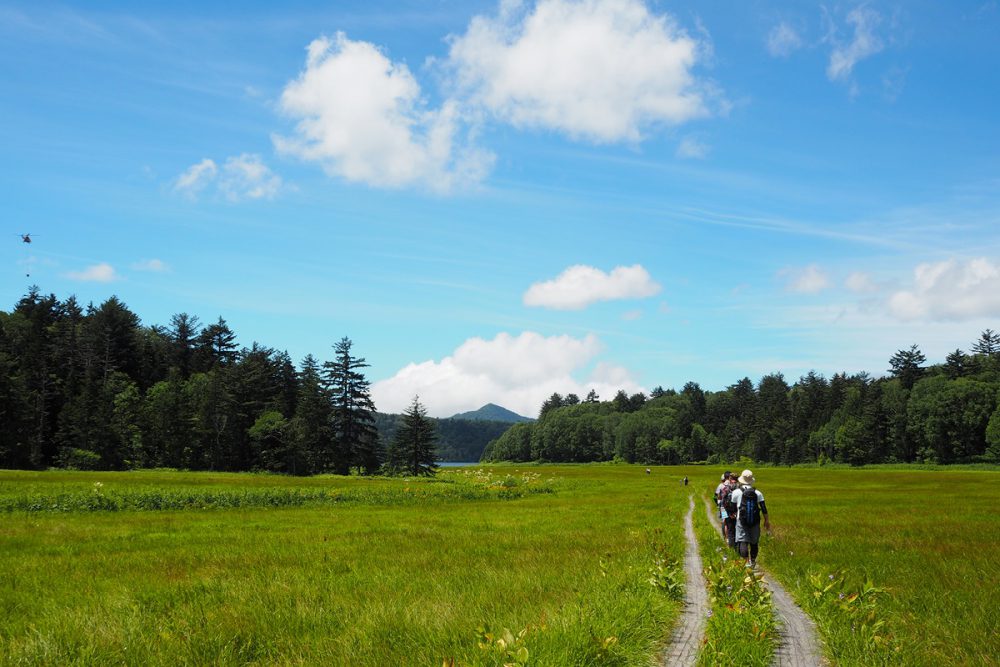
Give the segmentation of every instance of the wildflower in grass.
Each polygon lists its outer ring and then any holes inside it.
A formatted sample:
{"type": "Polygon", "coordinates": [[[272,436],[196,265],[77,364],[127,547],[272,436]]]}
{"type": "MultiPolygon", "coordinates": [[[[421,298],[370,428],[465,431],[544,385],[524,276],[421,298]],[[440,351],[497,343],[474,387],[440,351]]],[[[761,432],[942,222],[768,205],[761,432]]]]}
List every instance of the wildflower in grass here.
{"type": "Polygon", "coordinates": [[[708,610],[707,615],[708,618],[710,618],[713,616],[713,612],[712,610],[708,610]]]}
{"type": "Polygon", "coordinates": [[[828,575],[828,579],[831,581],[833,581],[835,577],[833,576],[835,575],[832,574],[828,575]]]}

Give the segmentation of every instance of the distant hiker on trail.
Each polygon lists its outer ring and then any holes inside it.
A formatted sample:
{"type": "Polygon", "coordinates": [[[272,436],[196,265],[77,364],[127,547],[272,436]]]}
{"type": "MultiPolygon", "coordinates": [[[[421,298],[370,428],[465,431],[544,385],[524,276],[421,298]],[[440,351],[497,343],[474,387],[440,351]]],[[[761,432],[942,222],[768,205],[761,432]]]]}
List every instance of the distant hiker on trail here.
{"type": "Polygon", "coordinates": [[[754,567],[757,559],[761,529],[760,522],[763,515],[764,528],[770,533],[770,524],[763,494],[754,487],[755,481],[753,474],[750,470],[744,470],[738,479],[739,486],[730,496],[737,509],[735,526],[736,530],[735,538],[741,557],[747,559],[747,566],[754,567]]]}
{"type": "Polygon", "coordinates": [[[683,479],[683,485],[686,486],[688,485],[689,481],[688,477],[686,475],[683,479]]]}
{"type": "Polygon", "coordinates": [[[722,493],[720,504],[720,512],[722,516],[722,521],[723,535],[731,548],[738,551],[736,540],[736,521],[738,510],[738,506],[733,502],[732,493],[737,489],[737,479],[735,473],[729,473],[725,488],[722,493]]]}

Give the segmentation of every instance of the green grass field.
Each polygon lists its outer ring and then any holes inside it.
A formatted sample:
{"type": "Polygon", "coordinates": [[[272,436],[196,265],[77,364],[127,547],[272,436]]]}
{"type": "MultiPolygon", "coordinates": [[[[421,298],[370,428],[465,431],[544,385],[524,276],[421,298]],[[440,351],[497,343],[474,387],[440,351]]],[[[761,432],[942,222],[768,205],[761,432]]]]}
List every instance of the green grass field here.
{"type": "Polygon", "coordinates": [[[274,664],[441,665],[446,659],[462,665],[497,665],[526,658],[533,664],[646,664],[668,637],[679,603],[649,579],[658,559],[678,557],[682,549],[681,511],[687,504],[681,487],[629,467],[533,468],[527,480],[513,469],[493,468],[491,479],[442,472],[440,481],[372,480],[171,473],[0,473],[0,506],[19,507],[0,516],[0,660],[6,664],[274,664]],[[190,500],[184,510],[110,510],[90,498],[96,495],[129,499],[132,508],[166,496],[190,500]],[[349,503],[306,495],[301,504],[270,507],[268,499],[317,490],[333,498],[354,495],[349,503]],[[506,628],[515,642],[502,642],[506,628]],[[244,506],[227,508],[235,497],[244,506]],[[534,487],[544,492],[514,494],[534,487]]]}
{"type": "MultiPolygon", "coordinates": [[[[655,468],[649,476],[638,466],[490,466],[488,476],[444,471],[436,481],[159,472],[114,473],[0,472],[0,664],[262,664],[441,665],[495,665],[523,662],[533,665],[648,665],[667,641],[679,606],[670,576],[683,550],[681,521],[689,493],[709,493],[721,471],[705,467],[655,468]],[[678,481],[685,473],[692,479],[687,490],[678,481]]],[[[762,542],[760,559],[815,618],[835,664],[997,665],[1000,576],[992,546],[999,522],[990,500],[1000,476],[995,470],[755,469],[776,530],[762,542]]]]}

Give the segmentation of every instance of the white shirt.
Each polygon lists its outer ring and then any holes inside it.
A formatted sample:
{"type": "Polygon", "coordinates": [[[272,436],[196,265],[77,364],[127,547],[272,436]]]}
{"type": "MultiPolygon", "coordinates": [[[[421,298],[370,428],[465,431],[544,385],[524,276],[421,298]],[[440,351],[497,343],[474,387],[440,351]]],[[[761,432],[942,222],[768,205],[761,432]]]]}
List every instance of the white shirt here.
{"type": "MultiPolygon", "coordinates": [[[[743,492],[746,486],[740,486],[732,492],[731,497],[732,502],[737,506],[737,522],[739,522],[740,516],[739,517],[740,508],[743,492]]],[[[759,503],[764,504],[764,496],[759,490],[755,489],[755,490],[759,503]]],[[[764,514],[763,509],[761,514],[764,514]]]]}

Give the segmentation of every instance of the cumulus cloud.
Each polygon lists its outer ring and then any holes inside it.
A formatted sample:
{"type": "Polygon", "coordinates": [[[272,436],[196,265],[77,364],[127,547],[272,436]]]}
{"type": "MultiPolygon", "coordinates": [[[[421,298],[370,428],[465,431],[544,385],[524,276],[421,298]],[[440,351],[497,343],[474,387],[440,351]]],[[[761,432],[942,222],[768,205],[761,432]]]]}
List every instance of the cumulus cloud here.
{"type": "Polygon", "coordinates": [[[492,167],[493,155],[472,147],[456,145],[461,125],[460,111],[455,101],[447,101],[439,109],[429,109],[424,103],[419,85],[405,64],[392,62],[375,44],[350,40],[341,32],[332,39],[324,37],[310,43],[305,70],[284,88],[280,102],[283,112],[298,120],[294,136],[274,136],[273,140],[278,151],[322,164],[329,174],[348,180],[383,187],[420,185],[446,192],[457,185],[479,182],[492,167]]]}
{"type": "Polygon", "coordinates": [[[113,282],[119,278],[114,269],[109,263],[100,263],[86,268],[81,271],[73,271],[66,274],[68,278],[79,281],[92,282],[113,282]]]}
{"type": "Polygon", "coordinates": [[[769,32],[766,41],[766,47],[770,55],[777,57],[787,57],[803,46],[803,41],[796,29],[786,22],[782,21],[769,32]]]}
{"type": "Polygon", "coordinates": [[[778,277],[785,280],[786,291],[797,293],[814,294],[830,287],[830,280],[826,273],[816,264],[811,264],[803,268],[787,268],[778,272],[778,277]]]}
{"type": "Polygon", "coordinates": [[[676,156],[681,158],[696,159],[703,159],[707,157],[710,150],[709,146],[703,142],[691,137],[685,137],[680,142],[676,150],[676,156]]]}
{"type": "Polygon", "coordinates": [[[829,39],[834,44],[827,69],[827,76],[832,81],[849,81],[854,68],[857,63],[883,50],[884,44],[876,31],[881,21],[880,14],[869,7],[863,5],[855,8],[847,14],[846,21],[853,26],[853,37],[847,42],[837,39],[833,34],[829,39]]]}
{"type": "Polygon", "coordinates": [[[546,337],[534,332],[524,332],[516,336],[502,332],[491,340],[472,338],[464,342],[450,355],[440,360],[409,364],[387,379],[372,384],[372,397],[381,412],[401,412],[409,405],[414,395],[419,395],[431,415],[442,417],[478,408],[487,403],[496,403],[525,416],[536,416],[541,403],[553,393],[575,393],[582,398],[592,389],[607,400],[621,388],[630,394],[643,390],[625,369],[605,362],[596,364],[592,375],[583,383],[572,376],[594,360],[601,350],[600,341],[592,334],[580,339],[565,335],[546,337]]]}
{"type": "Polygon", "coordinates": [[[279,192],[282,186],[282,179],[265,165],[261,157],[256,154],[244,153],[238,156],[228,157],[221,170],[213,159],[206,158],[185,170],[175,181],[174,190],[192,199],[211,186],[226,199],[233,202],[261,199],[273,199],[279,192]]]}
{"type": "Polygon", "coordinates": [[[630,266],[618,266],[608,273],[590,266],[580,265],[571,266],[554,279],[536,283],[530,286],[523,296],[523,303],[528,306],[543,307],[560,310],[579,310],[599,301],[642,298],[650,297],[660,292],[661,287],[640,264],[630,266]]]}
{"type": "Polygon", "coordinates": [[[169,267],[166,263],[159,259],[153,259],[143,260],[136,262],[131,265],[132,269],[137,271],[156,272],[164,272],[169,271],[169,267]]]}
{"type": "Polygon", "coordinates": [[[710,49],[680,28],[670,16],[653,14],[641,0],[541,0],[529,8],[518,2],[502,2],[497,16],[475,16],[464,35],[452,38],[448,63],[459,91],[497,118],[519,127],[548,129],[600,143],[641,140],[643,130],[653,124],[679,124],[709,114],[709,99],[714,95],[711,83],[698,79],[691,70],[710,49]]]}
{"type": "Polygon", "coordinates": [[[890,313],[899,319],[906,320],[926,319],[942,321],[953,320],[965,320],[981,317],[1000,317],[1000,266],[985,258],[978,258],[963,262],[953,259],[935,263],[919,264],[914,271],[913,283],[910,289],[898,291],[890,296],[888,303],[890,313]]]}
{"type": "Polygon", "coordinates": [[[857,293],[870,293],[879,291],[879,287],[873,280],[869,273],[858,271],[850,274],[845,281],[845,286],[851,291],[857,293]]]}

